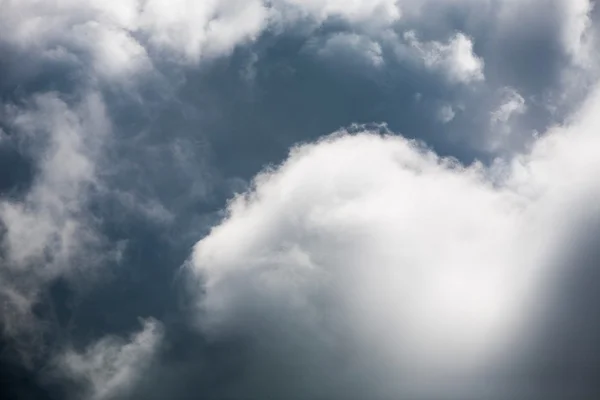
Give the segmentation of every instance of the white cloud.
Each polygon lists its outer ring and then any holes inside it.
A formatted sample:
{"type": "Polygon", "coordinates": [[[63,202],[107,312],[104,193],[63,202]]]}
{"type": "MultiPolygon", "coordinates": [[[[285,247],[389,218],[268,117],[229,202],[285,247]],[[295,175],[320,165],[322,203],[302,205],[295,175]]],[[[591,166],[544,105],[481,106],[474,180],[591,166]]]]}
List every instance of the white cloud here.
{"type": "MultiPolygon", "coordinates": [[[[104,138],[110,131],[110,124],[105,113],[104,104],[100,96],[92,93],[73,109],[54,94],[47,94],[36,96],[27,110],[12,108],[9,123],[21,135],[24,142],[30,141],[38,145],[32,150],[41,163],[38,167],[40,172],[23,202],[14,202],[9,199],[0,202],[0,217],[5,226],[4,245],[9,264],[18,268],[32,264],[45,257],[45,252],[50,249],[55,261],[44,265],[48,268],[60,268],[91,233],[80,218],[86,190],[96,184],[95,159],[98,155],[104,138]]],[[[46,271],[51,277],[57,271],[46,271]]]]}
{"type": "Polygon", "coordinates": [[[261,0],[210,0],[206,1],[180,0],[152,0],[141,2],[137,0],[80,2],[75,0],[60,0],[56,2],[5,0],[2,5],[3,13],[0,17],[2,40],[27,51],[37,48],[41,55],[51,56],[58,50],[77,58],[82,51],[93,59],[92,63],[100,74],[106,78],[130,77],[132,72],[153,68],[148,52],[153,51],[165,54],[183,63],[196,62],[203,58],[230,54],[236,46],[253,40],[273,23],[287,25],[302,17],[309,17],[320,23],[331,17],[340,17],[354,24],[382,26],[389,24],[400,17],[399,10],[394,0],[362,1],[311,1],[281,0],[269,4],[261,0]]]}
{"type": "Polygon", "coordinates": [[[511,142],[520,139],[515,137],[515,133],[519,134],[519,128],[518,121],[513,120],[515,116],[526,114],[527,108],[525,100],[514,88],[509,87],[505,87],[499,90],[499,105],[495,110],[491,111],[489,123],[490,133],[489,138],[486,144],[488,151],[496,152],[502,149],[511,148],[515,144],[511,142]]]}
{"type": "Polygon", "coordinates": [[[2,3],[3,12],[0,18],[1,41],[33,56],[30,60],[39,62],[50,59],[71,63],[79,61],[87,66],[91,65],[95,73],[89,78],[125,82],[123,79],[132,77],[136,73],[151,69],[151,63],[145,49],[132,35],[134,27],[132,15],[136,2],[132,1],[125,1],[118,7],[111,7],[98,1],[84,2],[69,0],[60,0],[56,2],[33,1],[17,1],[7,0],[2,3]]]}
{"type": "Polygon", "coordinates": [[[120,80],[124,83],[136,73],[151,71],[154,66],[150,54],[157,53],[160,58],[166,57],[179,63],[197,63],[202,59],[228,55],[237,46],[254,40],[272,26],[288,27],[307,17],[318,25],[331,18],[339,18],[365,30],[376,32],[387,28],[401,17],[400,10],[395,0],[364,1],[314,0],[309,1],[281,0],[270,2],[259,0],[208,0],[204,1],[184,0],[150,0],[142,2],[138,0],[109,1],[93,0],[82,2],[75,0],[61,0],[53,2],[4,0],[2,4],[3,12],[0,18],[1,41],[28,52],[36,50],[38,57],[78,61],[82,55],[89,58],[98,76],[106,80],[120,80]]]}
{"type": "Polygon", "coordinates": [[[414,31],[409,31],[404,34],[404,38],[413,49],[424,64],[428,68],[439,71],[446,75],[451,82],[466,83],[484,80],[484,61],[479,57],[473,53],[473,44],[471,39],[462,33],[458,33],[451,37],[447,43],[443,43],[436,41],[423,42],[418,39],[414,31]]]}
{"type": "Polygon", "coordinates": [[[441,106],[438,110],[438,114],[437,116],[440,121],[445,124],[453,120],[455,116],[455,113],[451,105],[446,104],[441,106]]]}
{"type": "Polygon", "coordinates": [[[123,398],[150,366],[152,359],[159,347],[162,336],[162,326],[156,321],[151,319],[144,321],[143,329],[135,334],[127,341],[117,337],[106,337],[87,347],[81,352],[71,349],[64,352],[57,361],[62,373],[66,374],[77,382],[83,385],[83,395],[78,397],[93,400],[104,400],[118,398],[123,398]]]}
{"type": "Polygon", "coordinates": [[[501,104],[496,110],[492,112],[491,119],[491,124],[505,123],[514,115],[523,114],[527,109],[524,98],[513,88],[505,87],[501,92],[501,104]]]}
{"type": "Polygon", "coordinates": [[[85,38],[82,43],[78,43],[82,49],[92,48],[92,64],[97,76],[104,78],[108,80],[122,78],[120,77],[133,78],[137,74],[151,70],[152,66],[145,48],[132,37],[127,31],[113,27],[108,27],[94,21],[91,21],[73,28],[72,35],[76,38],[85,38]],[[92,42],[91,45],[88,40],[92,42]]]}
{"type": "Polygon", "coordinates": [[[228,54],[239,44],[256,37],[267,25],[267,8],[261,1],[217,0],[199,2],[187,0],[168,1],[152,0],[141,3],[137,0],[80,2],[75,0],[60,0],[56,2],[5,0],[2,5],[3,11],[0,21],[1,40],[25,52],[36,52],[38,57],[54,57],[58,51],[77,60],[83,56],[89,58],[96,73],[93,78],[124,82],[135,75],[152,70],[152,62],[148,53],[152,51],[166,54],[177,61],[185,63],[198,62],[201,58],[228,54]]]}
{"type": "Polygon", "coordinates": [[[203,326],[214,339],[232,334],[250,336],[258,365],[249,365],[248,379],[265,379],[262,373],[290,379],[289,394],[296,389],[295,378],[323,398],[352,382],[364,382],[370,395],[392,394],[395,398],[409,387],[406,377],[419,392],[442,388],[432,380],[437,376],[452,379],[466,371],[482,371],[497,353],[506,355],[519,329],[526,332],[535,316],[531,304],[542,291],[557,259],[568,265],[569,237],[580,230],[590,216],[599,215],[600,184],[597,178],[600,168],[597,108],[600,98],[597,92],[567,126],[554,128],[537,141],[530,152],[489,168],[477,164],[467,168],[423,150],[401,137],[339,134],[316,143],[295,148],[284,165],[257,176],[254,190],[231,201],[227,218],[196,245],[189,265],[205,282],[199,292],[203,326]]]}
{"type": "Polygon", "coordinates": [[[178,0],[174,1],[156,0],[149,0],[144,6],[139,16],[139,24],[141,32],[148,35],[150,43],[155,47],[168,49],[182,55],[187,59],[197,62],[203,56],[207,55],[211,56],[229,53],[239,44],[256,38],[268,24],[268,10],[261,0],[242,1],[238,0],[212,0],[199,2],[191,0],[178,0]]]}

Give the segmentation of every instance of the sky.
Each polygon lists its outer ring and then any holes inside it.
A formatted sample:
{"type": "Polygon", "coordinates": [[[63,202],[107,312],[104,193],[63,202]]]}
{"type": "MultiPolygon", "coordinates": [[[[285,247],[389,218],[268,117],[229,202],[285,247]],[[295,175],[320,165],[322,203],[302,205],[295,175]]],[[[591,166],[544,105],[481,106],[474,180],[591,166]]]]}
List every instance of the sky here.
{"type": "Polygon", "coordinates": [[[0,0],[0,390],[3,399],[52,400],[320,400],[387,399],[425,400],[592,399],[600,397],[600,312],[600,202],[600,45],[600,11],[593,0],[0,0]]]}

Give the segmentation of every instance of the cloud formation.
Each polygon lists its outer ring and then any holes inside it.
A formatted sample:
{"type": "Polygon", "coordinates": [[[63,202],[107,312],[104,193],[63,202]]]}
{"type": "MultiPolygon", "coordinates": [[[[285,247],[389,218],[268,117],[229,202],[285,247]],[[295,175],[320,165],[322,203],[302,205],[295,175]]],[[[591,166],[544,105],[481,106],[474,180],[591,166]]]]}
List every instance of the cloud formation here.
{"type": "Polygon", "coordinates": [[[497,110],[492,112],[491,120],[492,124],[505,123],[515,114],[523,114],[526,110],[526,106],[524,98],[512,88],[505,88],[502,92],[502,96],[501,103],[497,110]]]}
{"type": "Polygon", "coordinates": [[[595,305],[595,239],[598,231],[596,118],[598,69],[597,30],[599,11],[592,0],[204,0],[55,0],[0,0],[0,377],[45,388],[55,397],[175,399],[216,398],[361,398],[410,396],[513,398],[527,389],[517,378],[530,377],[541,399],[570,374],[577,375],[580,394],[589,388],[599,321],[578,311],[595,305]],[[197,241],[188,271],[178,270],[197,241]],[[138,318],[147,320],[140,332],[138,318]]]}
{"type": "Polygon", "coordinates": [[[451,82],[462,83],[468,83],[483,80],[484,76],[483,70],[484,66],[484,61],[473,53],[473,44],[470,38],[461,33],[456,34],[446,43],[441,43],[436,41],[426,42],[420,42],[414,31],[409,31],[404,34],[404,38],[412,48],[414,48],[426,67],[446,74],[448,78],[451,82]]]}
{"type": "Polygon", "coordinates": [[[32,324],[31,307],[36,303],[39,290],[47,283],[60,276],[68,276],[74,273],[93,274],[91,270],[105,258],[111,258],[110,250],[105,248],[103,239],[96,229],[94,218],[86,212],[89,195],[100,188],[95,165],[101,154],[102,144],[111,131],[102,97],[97,93],[91,93],[73,105],[66,104],[55,92],[34,96],[24,107],[9,106],[4,110],[6,115],[5,122],[10,126],[12,134],[10,139],[37,161],[34,169],[40,172],[34,177],[29,189],[23,198],[3,198],[0,202],[0,221],[2,225],[1,247],[2,263],[0,293],[3,301],[21,305],[2,315],[2,326],[11,336],[24,329],[30,332],[37,330],[32,324]]]}
{"type": "Polygon", "coordinates": [[[105,337],[97,342],[90,345],[81,352],[71,349],[64,352],[56,362],[60,369],[60,374],[66,374],[81,387],[80,393],[73,393],[73,398],[97,400],[124,398],[149,367],[154,354],[157,350],[161,337],[161,326],[156,320],[145,320],[141,331],[134,334],[129,341],[114,337],[105,337]]]}
{"type": "Polygon", "coordinates": [[[600,187],[594,178],[600,166],[595,155],[598,94],[594,95],[572,123],[548,132],[529,152],[489,168],[476,164],[465,168],[454,160],[442,158],[400,137],[363,133],[352,135],[342,132],[321,141],[295,148],[285,163],[256,177],[253,190],[232,200],[225,220],[195,246],[190,266],[204,282],[199,293],[201,326],[212,339],[241,335],[248,342],[250,357],[245,378],[233,392],[297,398],[345,398],[358,389],[351,384],[358,382],[374,397],[413,395],[451,397],[465,388],[449,388],[450,393],[436,392],[464,374],[475,376],[489,372],[490,360],[507,353],[537,322],[537,305],[543,297],[548,278],[558,268],[569,268],[568,259],[554,266],[557,255],[571,252],[567,238],[584,228],[586,218],[599,212],[594,200],[600,193],[600,187]],[[267,377],[261,374],[274,374],[286,383],[269,389],[260,385],[267,377]]]}

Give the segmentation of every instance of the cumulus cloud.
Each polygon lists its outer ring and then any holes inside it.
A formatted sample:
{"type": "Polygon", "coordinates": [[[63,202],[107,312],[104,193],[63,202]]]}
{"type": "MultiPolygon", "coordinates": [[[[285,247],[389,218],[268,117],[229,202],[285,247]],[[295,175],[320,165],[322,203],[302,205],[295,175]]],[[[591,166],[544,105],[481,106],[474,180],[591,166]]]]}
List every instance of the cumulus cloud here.
{"type": "Polygon", "coordinates": [[[552,269],[568,265],[552,265],[557,255],[569,253],[567,238],[590,216],[599,212],[595,199],[600,193],[596,177],[600,167],[596,153],[598,140],[594,132],[600,122],[594,110],[600,100],[597,93],[569,125],[551,130],[527,153],[487,168],[475,163],[467,168],[450,159],[444,159],[401,137],[363,133],[351,135],[342,132],[316,143],[294,148],[285,164],[256,176],[253,190],[232,200],[226,219],[195,246],[190,265],[205,283],[198,289],[203,329],[214,339],[240,335],[249,341],[251,362],[239,393],[251,393],[267,374],[286,381],[266,394],[294,398],[313,398],[357,395],[352,384],[358,382],[373,396],[406,394],[452,396],[458,392],[434,393],[465,373],[477,376],[499,355],[505,354],[535,319],[534,302],[539,299],[552,269]]]}
{"type": "MultiPolygon", "coordinates": [[[[377,397],[389,392],[402,395],[401,387],[424,376],[411,376],[409,371],[460,369],[460,364],[478,361],[480,352],[495,344],[520,305],[522,282],[514,282],[515,269],[528,268],[528,256],[517,251],[517,237],[512,235],[519,225],[520,205],[512,203],[509,193],[496,193],[483,184],[476,170],[454,170],[430,153],[424,155],[405,139],[361,134],[336,138],[296,149],[282,168],[257,178],[256,191],[233,201],[229,218],[195,246],[192,264],[205,281],[201,303],[203,324],[210,335],[249,335],[252,343],[257,342],[254,357],[264,357],[268,366],[251,366],[253,379],[261,380],[260,374],[282,369],[293,381],[310,372],[310,386],[318,395],[304,396],[336,398],[345,393],[347,383],[362,378],[372,383],[365,390],[377,397]],[[336,359],[344,359],[349,371],[332,370],[336,359]],[[400,388],[390,378],[391,370],[399,375],[400,388]],[[310,370],[321,364],[319,372],[310,370]]],[[[307,390],[285,381],[291,391],[307,390]]],[[[272,393],[282,397],[288,393],[272,393]]]]}
{"type": "Polygon", "coordinates": [[[460,83],[469,83],[484,80],[484,61],[473,52],[473,44],[471,39],[462,33],[457,33],[446,43],[435,41],[424,42],[419,40],[414,31],[409,31],[404,34],[404,38],[407,42],[416,52],[426,67],[440,72],[446,75],[451,82],[460,83]]]}
{"type": "Polygon", "coordinates": [[[76,397],[80,399],[101,400],[124,398],[149,367],[158,348],[162,334],[162,326],[156,321],[151,319],[143,322],[143,329],[133,335],[128,341],[117,337],[106,337],[80,351],[73,349],[66,350],[56,361],[61,374],[66,374],[82,388],[76,397]]]}

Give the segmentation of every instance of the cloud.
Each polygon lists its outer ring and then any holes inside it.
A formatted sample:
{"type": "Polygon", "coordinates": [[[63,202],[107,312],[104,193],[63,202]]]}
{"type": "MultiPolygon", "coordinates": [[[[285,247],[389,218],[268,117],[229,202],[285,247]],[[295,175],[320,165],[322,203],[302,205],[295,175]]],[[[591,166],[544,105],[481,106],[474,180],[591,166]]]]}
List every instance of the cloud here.
{"type": "Polygon", "coordinates": [[[446,105],[441,106],[438,111],[438,115],[437,116],[440,121],[445,124],[453,120],[455,116],[455,113],[452,107],[452,106],[446,104],[446,105]]]}
{"type": "Polygon", "coordinates": [[[35,169],[40,172],[33,178],[31,186],[23,198],[5,198],[0,201],[0,220],[2,224],[1,249],[3,265],[0,274],[3,280],[0,290],[10,306],[16,306],[9,315],[2,313],[2,324],[5,329],[14,330],[32,325],[23,322],[29,318],[30,306],[35,303],[38,290],[43,285],[57,277],[97,265],[104,256],[100,254],[106,251],[101,235],[97,232],[93,218],[87,212],[87,202],[90,193],[99,188],[95,165],[100,156],[104,141],[111,132],[111,125],[107,118],[104,102],[98,93],[90,92],[78,103],[69,105],[56,94],[52,93],[34,96],[25,107],[6,106],[4,121],[11,129],[11,139],[18,142],[20,148],[29,153],[36,162],[35,169]],[[85,264],[79,265],[84,258],[85,264]]]}
{"type": "Polygon", "coordinates": [[[500,357],[517,357],[509,351],[523,333],[534,329],[536,308],[555,269],[569,267],[563,256],[571,251],[568,237],[581,229],[587,218],[600,212],[594,199],[599,195],[596,129],[600,123],[594,111],[600,100],[597,92],[567,126],[554,128],[535,143],[531,151],[487,168],[477,163],[465,168],[453,160],[442,158],[401,137],[368,133],[350,134],[343,132],[317,142],[294,148],[285,164],[256,176],[253,190],[231,200],[227,218],[196,245],[189,266],[204,282],[198,289],[201,327],[213,341],[233,337],[247,339],[246,372],[241,382],[231,381],[231,389],[252,398],[254,394],[295,398],[350,398],[354,396],[395,397],[409,393],[426,396],[454,396],[461,390],[461,378],[485,375],[500,357]],[[266,380],[281,380],[280,385],[264,388],[266,380]]]}
{"type": "Polygon", "coordinates": [[[162,326],[156,321],[151,319],[143,322],[143,329],[133,335],[128,341],[115,337],[105,337],[97,342],[90,345],[80,352],[73,349],[66,350],[56,361],[60,369],[60,374],[66,374],[82,387],[82,391],[75,397],[80,399],[101,400],[120,398],[124,398],[136,383],[150,366],[154,355],[158,349],[162,335],[162,326]]]}
{"type": "Polygon", "coordinates": [[[233,192],[248,192],[232,201],[228,218],[196,246],[194,271],[212,285],[200,300],[203,332],[178,344],[187,366],[167,358],[153,380],[132,379],[132,386],[144,386],[149,397],[160,398],[176,386],[150,390],[180,373],[210,399],[213,382],[220,394],[255,394],[254,398],[345,398],[407,393],[404,382],[412,376],[417,390],[421,381],[485,373],[523,320],[529,319],[528,302],[537,288],[545,289],[546,264],[577,262],[565,253],[597,210],[587,198],[598,194],[590,171],[596,171],[593,113],[587,109],[533,143],[533,130],[541,132],[572,114],[597,78],[596,12],[591,1],[365,0],[142,0],[0,0],[0,88],[3,104],[0,113],[0,168],[10,171],[0,178],[0,323],[11,347],[28,350],[41,365],[57,348],[97,340],[97,344],[81,351],[70,348],[66,368],[78,375],[88,397],[135,396],[124,386],[138,361],[126,362],[131,343],[115,338],[131,329],[138,315],[153,315],[167,321],[189,318],[178,304],[180,287],[171,280],[192,244],[207,233],[233,192]],[[343,134],[318,141],[321,135],[352,123],[388,122],[391,131],[426,141],[435,152],[393,135],[343,134]],[[451,154],[466,162],[504,155],[506,161],[467,167],[436,154],[451,154]],[[278,165],[294,143],[313,143],[295,147],[287,162],[263,172],[249,192],[245,182],[266,165],[278,165]],[[532,275],[514,279],[514,269],[525,264],[532,275]],[[403,266],[411,264],[423,273],[412,276],[403,266]],[[484,272],[473,274],[474,264],[486,265],[484,272]],[[395,302],[400,287],[407,302],[395,302]]]}
{"type": "Polygon", "coordinates": [[[460,83],[469,83],[484,80],[484,63],[482,59],[473,53],[473,44],[471,39],[462,33],[458,33],[449,39],[448,43],[443,43],[435,41],[423,42],[418,39],[414,31],[409,31],[404,34],[404,38],[415,51],[427,68],[439,71],[446,75],[451,82],[460,83]]]}
{"type": "MultiPolygon", "coordinates": [[[[460,94],[462,103],[488,104],[495,91],[506,86],[515,87],[525,97],[537,96],[540,101],[529,106],[527,112],[535,115],[535,130],[544,130],[550,123],[560,121],[587,92],[591,67],[583,73],[568,49],[580,46],[589,66],[594,57],[592,9],[587,1],[573,2],[553,0],[545,6],[546,13],[538,13],[538,2],[490,1],[452,1],[398,2],[391,0],[340,2],[336,0],[295,1],[291,0],[241,2],[233,0],[215,0],[207,2],[153,0],[139,4],[133,0],[115,2],[61,0],[53,3],[7,1],[3,17],[2,43],[9,43],[11,51],[20,51],[20,57],[7,57],[26,64],[26,68],[13,68],[11,75],[36,74],[56,68],[66,68],[65,75],[99,81],[132,89],[139,80],[159,77],[152,74],[179,75],[182,65],[190,72],[201,62],[231,55],[234,49],[242,47],[258,56],[267,56],[261,49],[271,46],[269,37],[285,37],[296,34],[321,45],[319,55],[341,55],[327,58],[327,64],[342,71],[348,62],[353,63],[352,74],[362,73],[372,78],[371,64],[379,65],[380,71],[376,81],[389,88],[405,83],[401,90],[428,92],[423,86],[421,71],[410,71],[416,58],[418,69],[424,68],[446,77],[449,84],[477,82],[479,90],[460,94]],[[553,115],[543,115],[542,107],[556,109],[553,115]]],[[[465,126],[456,124],[455,131],[446,136],[467,136],[466,131],[484,132],[484,126],[465,126]]],[[[495,152],[496,146],[478,145],[479,137],[465,140],[478,150],[495,152]]],[[[389,123],[395,129],[400,129],[409,136],[423,136],[424,128],[409,132],[403,127],[389,123]]],[[[173,78],[168,89],[177,92],[180,88],[180,82],[173,78]]],[[[529,134],[514,143],[528,143],[529,134]]],[[[342,121],[338,126],[355,121],[342,121]]]]}
{"type": "Polygon", "coordinates": [[[10,46],[12,51],[26,54],[26,69],[42,69],[41,65],[55,64],[77,68],[91,66],[93,74],[86,70],[84,74],[92,81],[99,79],[107,83],[131,78],[137,73],[151,70],[152,66],[145,48],[133,37],[135,1],[125,1],[118,7],[111,7],[108,3],[93,1],[84,3],[70,0],[61,0],[57,2],[29,1],[25,2],[7,1],[3,2],[2,29],[2,42],[10,46]]]}
{"type": "Polygon", "coordinates": [[[564,14],[564,23],[561,34],[564,48],[573,58],[574,63],[583,66],[588,66],[592,59],[589,59],[592,55],[593,37],[590,32],[592,25],[590,14],[594,6],[593,2],[589,0],[577,0],[573,1],[562,1],[561,8],[564,14]]]}
{"type": "Polygon", "coordinates": [[[253,41],[270,27],[279,25],[285,28],[298,23],[299,19],[312,19],[318,25],[331,18],[341,18],[350,23],[374,29],[387,26],[399,18],[400,12],[395,0],[341,2],[337,0],[313,1],[280,0],[273,2],[258,0],[245,1],[235,0],[214,0],[199,2],[188,0],[167,1],[163,0],[153,0],[142,2],[137,0],[80,2],[72,0],[62,0],[51,3],[36,1],[21,2],[8,0],[3,3],[2,30],[2,41],[22,51],[30,52],[37,48],[37,60],[52,60],[63,63],[77,63],[83,57],[89,58],[99,76],[106,79],[131,78],[135,73],[148,72],[154,68],[152,58],[166,58],[178,64],[197,64],[201,59],[217,57],[230,54],[239,45],[253,41]]]}
{"type": "Polygon", "coordinates": [[[398,1],[394,0],[354,0],[350,1],[334,0],[277,0],[273,2],[276,10],[280,10],[285,20],[291,20],[303,17],[309,17],[315,20],[320,24],[331,18],[339,18],[345,21],[367,29],[378,29],[389,26],[400,19],[402,14],[398,1]]]}
{"type": "Polygon", "coordinates": [[[515,90],[512,88],[503,88],[501,95],[501,105],[496,110],[492,112],[491,121],[492,124],[503,123],[505,124],[513,115],[523,114],[527,109],[524,98],[515,90]]]}
{"type": "MultiPolygon", "coordinates": [[[[256,191],[233,201],[229,218],[195,246],[192,264],[206,283],[201,290],[201,323],[212,337],[246,334],[254,345],[248,379],[262,380],[261,373],[289,376],[283,385],[291,392],[300,391],[294,398],[341,398],[354,390],[348,382],[367,380],[363,389],[376,398],[388,393],[407,394],[399,389],[423,376],[410,377],[408,370],[460,370],[462,363],[479,362],[479,353],[502,338],[501,331],[518,308],[522,282],[512,281],[516,269],[528,263],[518,259],[517,237],[511,237],[518,224],[519,205],[511,202],[507,193],[497,193],[481,183],[476,170],[450,170],[432,154],[422,154],[405,139],[362,134],[354,136],[343,136],[296,149],[282,168],[257,178],[256,191]],[[293,380],[309,374],[304,384],[317,394],[307,395],[305,387],[294,386],[293,380]],[[397,371],[400,388],[388,379],[391,371],[397,371]],[[349,371],[333,368],[341,358],[349,371]]],[[[276,392],[272,396],[292,395],[276,392]]],[[[239,391],[253,390],[243,386],[239,391]]]]}
{"type": "Polygon", "coordinates": [[[150,72],[154,69],[151,52],[161,54],[178,63],[197,63],[202,58],[229,54],[235,46],[256,37],[267,25],[267,9],[260,0],[248,2],[233,0],[210,1],[201,3],[185,0],[172,1],[154,0],[141,3],[136,0],[79,2],[71,0],[62,0],[50,3],[38,1],[19,2],[10,0],[3,3],[2,30],[2,41],[18,50],[32,54],[40,62],[51,59],[57,62],[91,64],[95,72],[90,78],[94,79],[101,78],[107,82],[120,81],[150,72]]]}
{"type": "Polygon", "coordinates": [[[344,64],[348,65],[357,64],[368,67],[382,67],[385,62],[381,45],[365,36],[352,33],[337,33],[325,39],[323,43],[318,45],[317,55],[330,62],[342,59],[348,60],[344,64]]]}
{"type": "Polygon", "coordinates": [[[145,4],[139,16],[140,31],[148,35],[150,44],[160,49],[164,48],[172,51],[176,54],[181,54],[185,59],[197,62],[204,55],[218,55],[230,53],[238,44],[255,39],[262,31],[268,23],[268,10],[261,0],[244,1],[234,0],[226,0],[199,2],[184,0],[173,1],[153,0],[145,4]]]}

